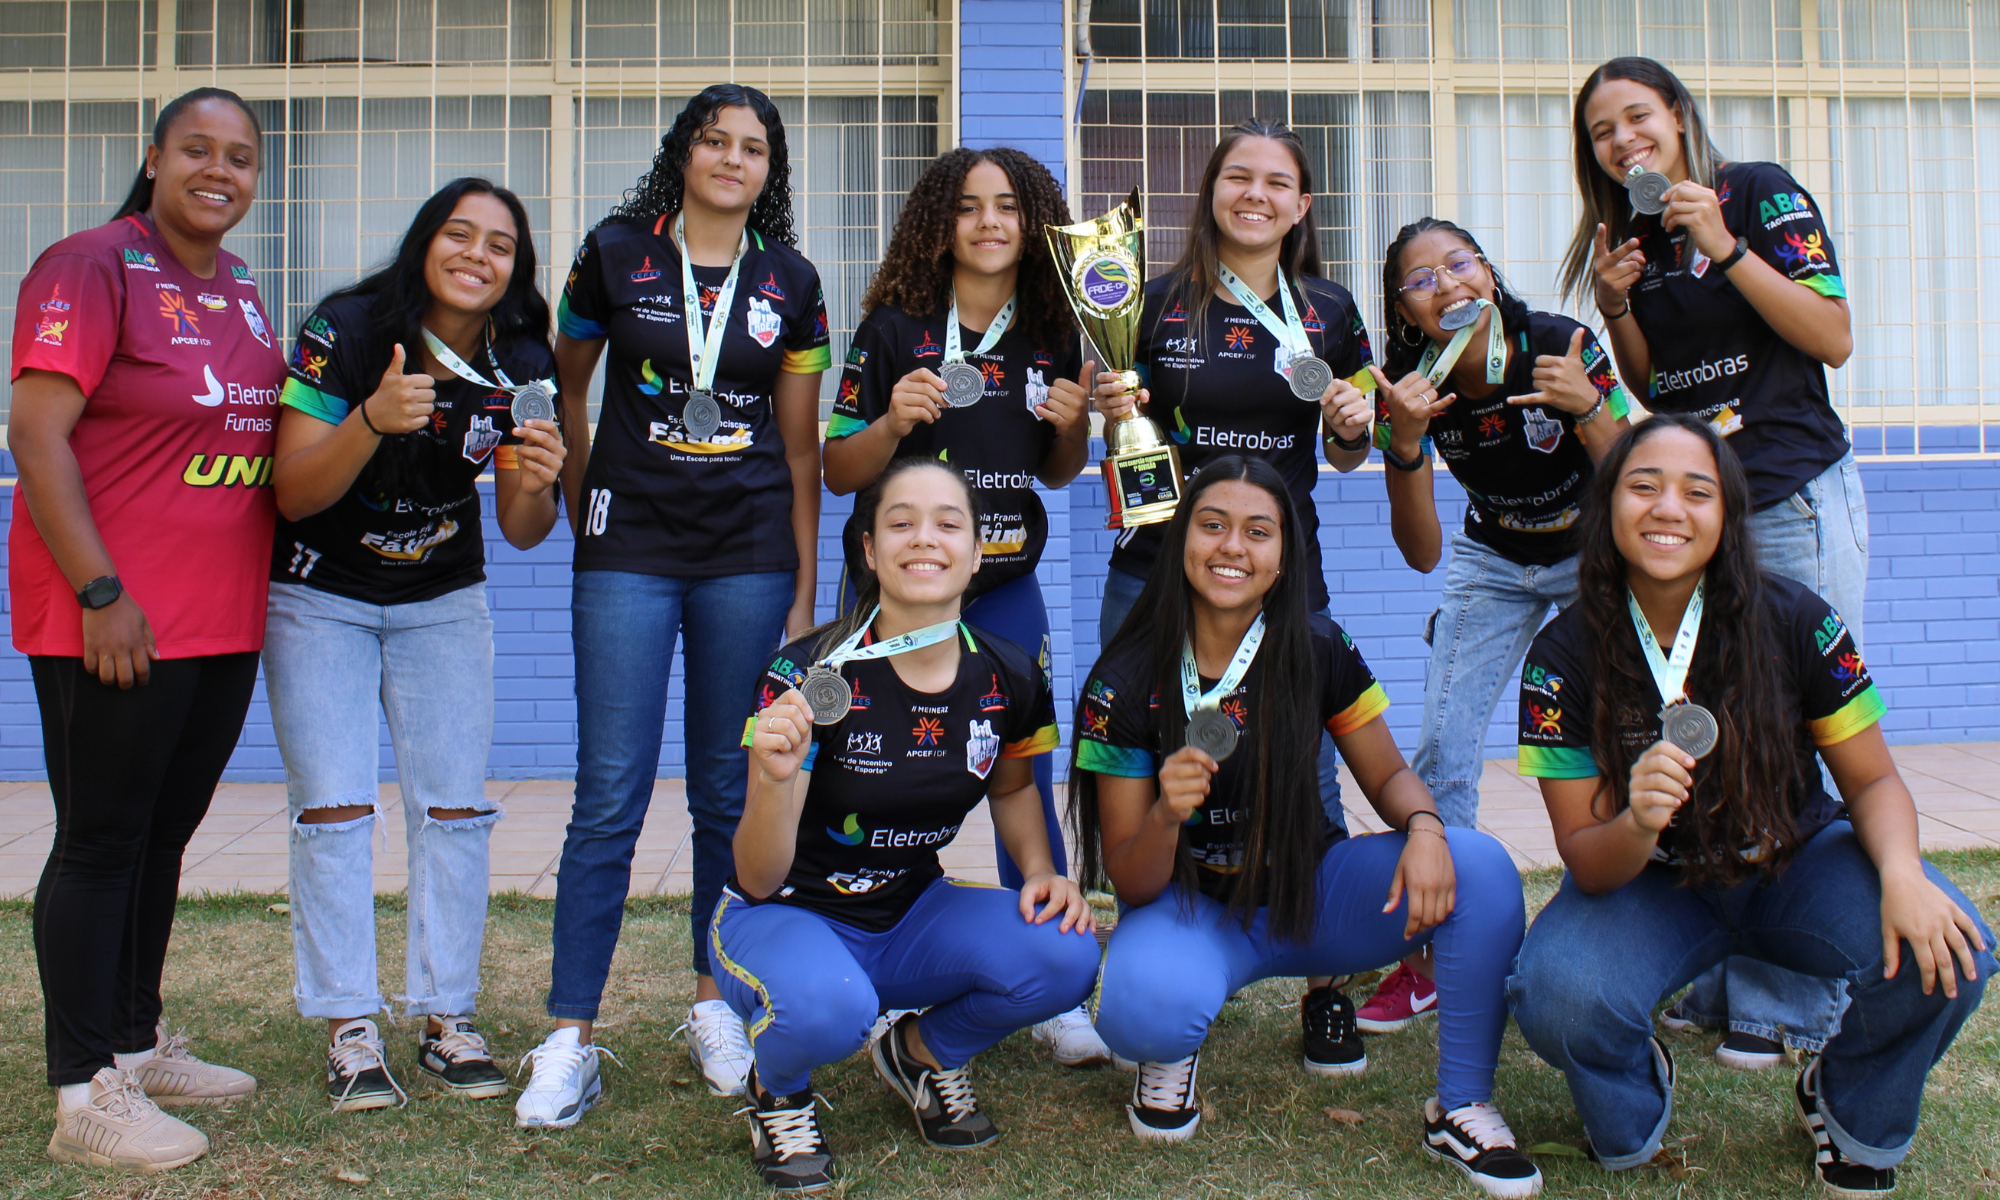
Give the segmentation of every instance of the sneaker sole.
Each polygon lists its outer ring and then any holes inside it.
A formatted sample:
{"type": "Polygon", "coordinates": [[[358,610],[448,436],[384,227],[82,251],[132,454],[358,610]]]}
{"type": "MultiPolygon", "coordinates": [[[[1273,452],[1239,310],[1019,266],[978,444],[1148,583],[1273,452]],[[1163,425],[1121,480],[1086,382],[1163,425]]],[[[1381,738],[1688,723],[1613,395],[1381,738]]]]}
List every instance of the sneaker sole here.
{"type": "MultiPolygon", "coordinates": [[[[747,1083],[747,1068],[744,1076],[736,1080],[732,1088],[719,1086],[715,1080],[707,1073],[699,1056],[695,1054],[693,1044],[690,1039],[689,1055],[696,1072],[711,1095],[720,1098],[741,1097],[745,1095],[747,1083]]],[[[829,1182],[826,1187],[833,1186],[829,1182]]]]}
{"type": "Polygon", "coordinates": [[[1423,1149],[1431,1158],[1457,1168],[1474,1184],[1489,1195],[1505,1200],[1520,1200],[1537,1195],[1543,1190],[1544,1178],[1538,1171],[1536,1175],[1527,1179],[1502,1179],[1480,1175],[1469,1165],[1455,1155],[1446,1153],[1433,1146],[1426,1137],[1421,1143],[1423,1149]]]}
{"type": "Polygon", "coordinates": [[[1778,1066],[1786,1061],[1786,1055],[1782,1053],[1748,1053],[1732,1050],[1719,1045],[1713,1057],[1723,1066],[1742,1071],[1762,1071],[1778,1066]]]}
{"type": "Polygon", "coordinates": [[[1172,1129],[1163,1129],[1146,1123],[1139,1119],[1133,1107],[1127,1104],[1128,1122],[1134,1135],[1141,1141],[1172,1143],[1190,1140],[1200,1126],[1201,1114],[1197,1109],[1185,1125],[1172,1129]]]}
{"type": "Polygon", "coordinates": [[[916,1102],[896,1079],[895,1073],[887,1064],[885,1055],[879,1039],[870,1048],[870,1056],[877,1076],[891,1092],[901,1098],[912,1113],[913,1119],[920,1137],[926,1144],[934,1148],[952,1151],[980,1150],[989,1147],[999,1139],[1000,1134],[997,1128],[991,1137],[975,1143],[965,1144],[941,1142],[932,1139],[924,1129],[921,1115],[916,1102]]]}
{"type": "Polygon", "coordinates": [[[1051,1048],[1054,1061],[1059,1065],[1074,1069],[1085,1069],[1099,1067],[1112,1062],[1112,1055],[1107,1052],[1102,1054],[1090,1053],[1080,1057],[1067,1057],[1051,1048]]]}
{"type": "Polygon", "coordinates": [[[216,1096],[165,1095],[147,1094],[158,1107],[165,1109],[181,1107],[223,1107],[251,1097],[256,1093],[254,1089],[246,1092],[216,1096]]]}
{"type": "Polygon", "coordinates": [[[601,1097],[602,1089],[601,1080],[593,1079],[581,1098],[576,1112],[567,1118],[558,1118],[545,1121],[527,1121],[516,1114],[516,1127],[526,1129],[565,1129],[575,1127],[585,1114],[595,1107],[601,1097]]]}
{"type": "Polygon", "coordinates": [[[1356,1024],[1361,1031],[1371,1033],[1387,1033],[1398,1032],[1414,1022],[1436,1016],[1436,1008],[1434,1007],[1415,1013],[1409,1017],[1392,1021],[1382,1021],[1357,1016],[1356,1024]]]}
{"type": "Polygon", "coordinates": [[[1341,1063],[1321,1063],[1302,1056],[1301,1063],[1302,1067],[1306,1072],[1323,1077],[1334,1077],[1357,1076],[1367,1072],[1368,1061],[1365,1055],[1356,1061],[1341,1063]]]}
{"type": "Polygon", "coordinates": [[[360,1094],[341,1098],[329,1097],[333,1111],[340,1112],[371,1111],[396,1105],[396,1096],[391,1092],[360,1094]]]}
{"type": "Polygon", "coordinates": [[[454,1084],[441,1074],[420,1063],[419,1069],[420,1075],[446,1090],[451,1094],[463,1099],[483,1099],[500,1097],[508,1093],[510,1086],[505,1079],[486,1083],[472,1084],[454,1084]]]}
{"type": "Polygon", "coordinates": [[[53,1136],[47,1148],[47,1155],[53,1161],[140,1174],[153,1174],[175,1169],[193,1163],[209,1151],[206,1143],[199,1149],[183,1157],[160,1161],[150,1160],[122,1159],[93,1152],[86,1146],[65,1138],[59,1133],[53,1136]]]}

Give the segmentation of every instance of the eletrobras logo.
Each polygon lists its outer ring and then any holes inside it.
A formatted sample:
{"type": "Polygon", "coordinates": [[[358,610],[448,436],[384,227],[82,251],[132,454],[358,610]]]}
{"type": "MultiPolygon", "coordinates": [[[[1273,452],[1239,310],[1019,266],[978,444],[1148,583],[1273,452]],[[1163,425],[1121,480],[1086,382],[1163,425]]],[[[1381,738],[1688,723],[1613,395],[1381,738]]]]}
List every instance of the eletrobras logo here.
{"type": "Polygon", "coordinates": [[[1750,366],[1747,354],[1739,354],[1732,357],[1711,361],[1704,361],[1689,367],[1665,372],[1654,371],[1650,381],[1650,393],[1655,396],[1688,389],[1746,372],[1750,366]]]}

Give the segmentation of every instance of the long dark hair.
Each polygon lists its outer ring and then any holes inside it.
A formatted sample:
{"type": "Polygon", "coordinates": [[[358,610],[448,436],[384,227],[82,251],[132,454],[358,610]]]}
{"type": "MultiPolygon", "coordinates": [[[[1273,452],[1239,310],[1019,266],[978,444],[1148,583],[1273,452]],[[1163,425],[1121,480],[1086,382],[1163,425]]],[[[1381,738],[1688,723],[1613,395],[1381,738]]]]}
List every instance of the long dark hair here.
{"type": "MultiPolygon", "coordinates": [[[[159,110],[153,129],[151,144],[164,152],[167,137],[174,122],[187,110],[206,101],[217,100],[232,104],[244,114],[252,126],[261,156],[263,128],[256,111],[238,93],[217,87],[200,87],[180,95],[159,110]]],[[[153,198],[155,180],[148,176],[143,156],[128,195],[110,219],[116,221],[130,215],[149,212],[153,198]]]]}
{"type": "Polygon", "coordinates": [[[979,163],[994,163],[1008,176],[1017,200],[1023,245],[1017,284],[1017,322],[1033,336],[1048,341],[1073,335],[1075,326],[1057,268],[1042,232],[1045,224],[1069,225],[1071,215],[1059,187],[1046,167],[1020,150],[1004,147],[984,149],[957,148],[938,156],[912,187],[880,266],[861,302],[864,315],[884,303],[896,306],[912,316],[925,317],[945,311],[951,299],[958,206],[968,172],[979,163]]]}
{"type": "Polygon", "coordinates": [[[1573,164],[1582,205],[1579,220],[1561,267],[1560,280],[1565,297],[1586,297],[1592,279],[1596,225],[1606,225],[1608,244],[1615,247],[1630,237],[1635,217],[1624,184],[1607,174],[1597,161],[1586,117],[1586,106],[1600,83],[1622,79],[1638,83],[1654,91],[1678,116],[1682,127],[1681,150],[1688,179],[1712,189],[1724,159],[1710,137],[1697,101],[1673,71],[1651,58],[1633,56],[1610,59],[1590,74],[1579,89],[1573,108],[1573,164]]]}
{"type": "Polygon", "coordinates": [[[650,168],[600,224],[614,222],[637,223],[650,222],[681,209],[685,185],[684,174],[695,139],[717,123],[721,109],[747,106],[765,127],[771,162],[765,185],[751,209],[746,224],[764,236],[791,245],[795,244],[788,146],[784,125],[776,106],[764,92],[746,85],[715,83],[689,101],[662,140],[650,168]]]}
{"type": "MultiPolygon", "coordinates": [[[[1267,900],[1271,932],[1285,940],[1303,940],[1312,933],[1318,911],[1316,877],[1322,853],[1324,818],[1318,783],[1319,725],[1316,712],[1317,683],[1310,628],[1309,559],[1298,516],[1282,476],[1262,457],[1231,454],[1214,460],[1194,477],[1166,530],[1148,581],[1126,618],[1101,654],[1104,659],[1140,652],[1147,674],[1133,685],[1142,695],[1149,686],[1158,694],[1157,735],[1163,756],[1185,745],[1186,715],[1180,676],[1183,646],[1194,634],[1194,595],[1183,565],[1188,529],[1202,494],[1218,484],[1241,480],[1268,493],[1281,518],[1281,571],[1262,601],[1265,629],[1250,706],[1254,721],[1238,754],[1250,757],[1240,874],[1235,875],[1230,907],[1248,927],[1260,898],[1267,900]]],[[[1068,816],[1079,837],[1079,878],[1089,887],[1103,882],[1102,830],[1096,775],[1076,763],[1073,743],[1068,816]]],[[[1197,868],[1184,849],[1177,854],[1173,877],[1187,897],[1196,892],[1197,868]]]]}
{"type": "Polygon", "coordinates": [[[1655,687],[1628,612],[1627,562],[1614,541],[1613,501],[1626,464],[1636,447],[1673,429],[1700,438],[1717,463],[1723,510],[1721,537],[1705,574],[1705,609],[1686,687],[1691,699],[1709,709],[1720,725],[1719,744],[1696,767],[1690,796],[1667,835],[1686,863],[1681,880],[1691,886],[1727,886],[1757,871],[1773,878],[1795,852],[1793,801],[1799,778],[1796,718],[1784,706],[1778,663],[1781,652],[1749,524],[1752,513],[1748,480],[1735,453],[1708,423],[1683,414],[1656,414],[1622,434],[1598,465],[1579,526],[1579,600],[1593,662],[1592,748],[1602,774],[1598,800],[1609,800],[1608,818],[1628,806],[1631,767],[1648,746],[1632,734],[1652,724],[1655,687]],[[1755,846],[1753,864],[1741,852],[1755,846]]]}
{"type": "MultiPolygon", "coordinates": [[[[901,476],[915,470],[936,470],[954,480],[964,493],[964,503],[971,529],[977,532],[983,515],[977,493],[963,473],[938,459],[920,456],[907,456],[892,461],[874,481],[857,495],[853,518],[849,528],[873,534],[883,498],[890,484],[901,476]]],[[[878,575],[865,567],[865,558],[857,553],[849,555],[849,579],[856,597],[852,605],[833,620],[809,631],[801,637],[814,639],[814,660],[822,658],[864,626],[880,602],[881,591],[878,575]]]]}
{"type": "Polygon", "coordinates": [[[1382,280],[1387,338],[1384,372],[1393,382],[1415,369],[1427,340],[1420,329],[1403,319],[1396,309],[1402,288],[1403,274],[1400,268],[1401,255],[1414,239],[1428,232],[1442,231],[1461,240],[1484,261],[1495,282],[1495,301],[1505,328],[1517,334],[1525,333],[1529,309],[1507,285],[1496,266],[1486,257],[1475,237],[1454,223],[1443,219],[1426,216],[1401,228],[1385,252],[1382,280]]]}
{"type": "MultiPolygon", "coordinates": [[[[423,341],[420,322],[433,300],[424,273],[431,244],[465,195],[492,195],[507,208],[516,225],[516,254],[510,282],[489,317],[495,353],[504,357],[508,346],[518,339],[549,340],[550,309],[537,284],[537,258],[526,208],[515,193],[480,177],[462,177],[448,182],[419,207],[393,258],[377,271],[327,297],[327,302],[354,295],[371,299],[363,378],[378,378],[392,359],[394,345],[401,343],[411,364],[420,360],[423,341]]],[[[425,466],[430,460],[419,440],[432,436],[425,428],[411,433],[385,436],[356,481],[366,498],[407,498],[426,503],[439,502],[425,466]]]]}
{"type": "MultiPolygon", "coordinates": [[[[1268,138],[1283,144],[1295,160],[1301,194],[1313,194],[1314,183],[1307,151],[1299,135],[1283,122],[1251,117],[1225,131],[1208,160],[1201,179],[1185,246],[1171,273],[1170,296],[1191,310],[1191,329],[1203,330],[1208,305],[1220,283],[1220,236],[1213,214],[1216,183],[1231,151],[1241,140],[1251,137],[1268,138]]],[[[1309,208],[1282,240],[1278,264],[1284,280],[1322,273],[1314,212],[1309,208]]]]}

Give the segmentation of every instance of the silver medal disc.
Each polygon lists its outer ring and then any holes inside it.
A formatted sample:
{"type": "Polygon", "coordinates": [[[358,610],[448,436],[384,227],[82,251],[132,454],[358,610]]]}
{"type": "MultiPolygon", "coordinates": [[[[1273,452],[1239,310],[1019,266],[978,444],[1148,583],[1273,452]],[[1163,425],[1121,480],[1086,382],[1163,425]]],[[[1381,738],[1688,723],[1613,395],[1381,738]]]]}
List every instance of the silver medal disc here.
{"type": "Polygon", "coordinates": [[[1715,718],[1709,710],[1697,704],[1683,702],[1667,706],[1661,713],[1664,738],[1697,759],[1703,758],[1713,751],[1719,739],[1719,728],[1715,718]]]}
{"type": "Polygon", "coordinates": [[[1440,326],[1451,333],[1476,323],[1482,307],[1478,302],[1470,302],[1445,312],[1438,318],[1440,326]]]}
{"type": "Polygon", "coordinates": [[[518,426],[530,420],[555,421],[555,409],[553,392],[545,381],[534,381],[514,392],[511,405],[511,414],[514,424],[518,426]]]}
{"type": "Polygon", "coordinates": [[[720,407],[712,395],[704,391],[696,391],[691,394],[684,407],[682,416],[683,422],[691,438],[698,442],[707,442],[719,431],[721,423],[720,407]]]}
{"type": "Polygon", "coordinates": [[[944,401],[947,406],[957,408],[970,406],[979,402],[985,390],[985,376],[981,369],[963,361],[943,365],[939,372],[944,384],[944,401]]]}
{"type": "Polygon", "coordinates": [[[1230,757],[1237,745],[1239,734],[1235,723],[1227,716],[1216,710],[1199,710],[1190,718],[1186,730],[1186,744],[1204,751],[1218,763],[1230,757]]]}
{"type": "Polygon", "coordinates": [[[1318,402],[1335,380],[1331,367],[1321,359],[1310,355],[1301,355],[1290,360],[1289,384],[1292,392],[1298,399],[1318,402]]]}
{"type": "Polygon", "coordinates": [[[1665,196],[1674,184],[1662,173],[1635,166],[1624,181],[1634,211],[1643,214],[1655,215],[1664,211],[1667,206],[1665,196]]]}
{"type": "Polygon", "coordinates": [[[852,688],[837,671],[822,665],[811,668],[799,688],[808,705],[815,724],[828,725],[839,722],[849,714],[853,700],[852,688]]]}

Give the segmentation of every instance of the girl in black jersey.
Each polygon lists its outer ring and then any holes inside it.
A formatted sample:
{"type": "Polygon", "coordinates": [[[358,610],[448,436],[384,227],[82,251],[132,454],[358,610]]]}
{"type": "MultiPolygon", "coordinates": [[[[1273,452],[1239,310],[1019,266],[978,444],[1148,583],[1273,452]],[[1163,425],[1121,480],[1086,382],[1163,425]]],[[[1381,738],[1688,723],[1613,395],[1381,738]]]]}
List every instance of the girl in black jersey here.
{"type": "Polygon", "coordinates": [[[1880,731],[1885,708],[1841,616],[1806,586],[1761,568],[1748,520],[1754,500],[1745,471],[1709,422],[1660,414],[1630,430],[1602,459],[1579,533],[1579,600],[1535,637],[1520,688],[1520,773],[1538,778],[1568,874],[1527,935],[1508,991],[1521,1032],[1539,1055],[1566,1074],[1596,1162],[1619,1171],[1653,1162],[1672,1116],[1676,1074],[1666,1044],[1650,1032],[1657,1003],[1732,952],[1847,985],[1853,998],[1838,1032],[1798,1075],[1793,1091],[1799,1118],[1815,1142],[1814,1167],[1828,1195],[1855,1197],[1888,1194],[1916,1129],[1926,1076],[1974,1009],[1993,970],[1992,936],[1966,897],[1919,855],[1917,812],[1880,731]],[[1830,770],[1839,798],[1821,787],[1821,761],[1830,770]]]}
{"type": "MultiPolygon", "coordinates": [[[[1751,526],[1763,568],[1809,586],[1842,613],[1859,643],[1868,565],[1866,500],[1844,427],[1829,402],[1825,366],[1839,367],[1854,350],[1850,310],[1823,209],[1782,166],[1724,161],[1712,143],[1695,100],[1674,73],[1648,58],[1618,58],[1595,70],[1579,90],[1574,109],[1575,171],[1584,209],[1563,266],[1563,285],[1571,296],[1593,295],[1627,380],[1647,379],[1643,405],[1655,412],[1687,413],[1711,422],[1740,458],[1750,482],[1751,526]],[[1624,181],[1634,170],[1668,185],[1658,214],[1638,212],[1624,181]]],[[[1727,1065],[1755,1069],[1782,1063],[1785,1045],[1815,1053],[1836,1028],[1843,1003],[1840,985],[1806,980],[1746,959],[1703,978],[1666,1017],[1672,1028],[1729,1025],[1718,1058],[1727,1065]]]]}
{"type": "Polygon", "coordinates": [[[749,1026],[756,1059],[748,1087],[755,1162],[766,1181],[783,1190],[817,1190],[831,1185],[832,1155],[818,1126],[810,1072],[861,1049],[881,1009],[925,1009],[898,1019],[872,1046],[876,1072],[911,1107],[925,1141],[959,1150],[988,1145],[999,1133],[979,1104],[966,1069],[970,1058],[1011,1033],[1075,1007],[1090,992],[1098,963],[1093,921],[1080,889],[1056,870],[1030,763],[1058,744],[1053,705],[1042,670],[1020,647],[961,621],[964,593],[981,564],[979,496],[960,473],[930,458],[894,462],[859,498],[866,567],[855,608],[781,648],[766,670],[742,739],[753,751],[747,800],[734,843],[736,873],[715,912],[710,943],[724,997],[749,1026]],[[997,833],[1027,877],[1019,890],[945,879],[936,858],[983,796],[997,833]]]}
{"type": "Polygon", "coordinates": [[[548,305],[539,293],[527,214],[517,196],[480,178],[451,181],[420,208],[390,265],[321,302],[301,326],[282,397],[273,483],[281,518],[273,551],[264,671],[291,806],[290,877],[299,1012],[329,1025],[326,1087],[335,1110],[377,1109],[403,1100],[372,1017],[384,1005],[376,969],[371,844],[378,760],[377,711],[385,711],[395,745],[410,861],[407,1009],[424,1017],[418,1066],[452,1094],[475,1098],[503,1096],[509,1087],[472,1023],[486,910],[487,840],[499,814],[484,788],[494,715],[492,622],[487,612],[478,476],[494,471],[497,526],[516,549],[537,546],[553,526],[564,446],[554,421],[513,418],[513,389],[552,379],[548,305]]]}
{"type": "MultiPolygon", "coordinates": [[[[1386,371],[1370,367],[1378,382],[1375,439],[1384,456],[1393,534],[1407,564],[1428,574],[1440,561],[1442,544],[1430,456],[1438,456],[1469,495],[1462,532],[1453,532],[1444,596],[1424,629],[1431,649],[1415,767],[1449,826],[1475,827],[1484,730],[1551,604],[1565,608],[1575,597],[1574,526],[1592,475],[1592,463],[1626,426],[1627,399],[1609,358],[1582,325],[1561,315],[1530,311],[1504,284],[1471,235],[1452,223],[1427,217],[1402,228],[1384,256],[1386,371]]],[[[1419,956],[1393,971],[1356,1015],[1360,1029],[1381,1034],[1436,1012],[1428,959],[1419,956]]]]}
{"type": "Polygon", "coordinates": [[[741,811],[744,758],[729,706],[716,701],[750,689],[770,646],[812,624],[820,491],[818,383],[829,362],[826,314],[817,270],[795,249],[787,137],[776,106],[755,88],[722,83],[703,90],[677,116],[646,175],[584,240],[559,302],[556,350],[572,430],[585,428],[587,387],[600,357],[605,361],[602,411],[592,444],[576,446],[563,480],[576,530],[572,615],[578,736],[576,799],[561,858],[548,1011],[558,1026],[537,1053],[532,1080],[516,1107],[523,1126],[573,1126],[596,1099],[598,1084],[592,1032],[619,932],[632,858],[659,771],[669,676],[677,643],[683,656],[687,802],[692,822],[694,1003],[687,1017],[688,1049],[707,1086],[717,1094],[739,1094],[749,1059],[744,1032],[717,992],[703,934],[729,868],[729,838],[741,811]]]}

